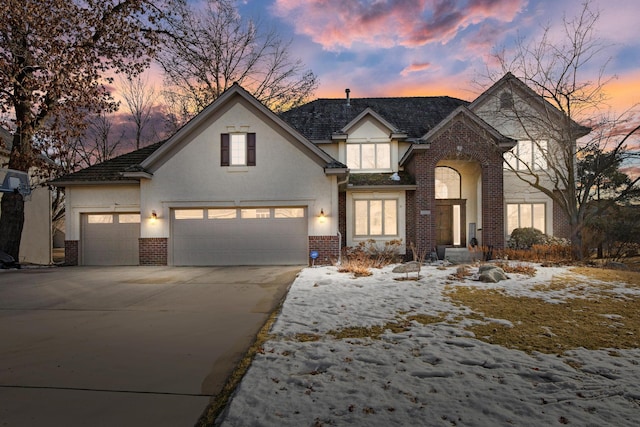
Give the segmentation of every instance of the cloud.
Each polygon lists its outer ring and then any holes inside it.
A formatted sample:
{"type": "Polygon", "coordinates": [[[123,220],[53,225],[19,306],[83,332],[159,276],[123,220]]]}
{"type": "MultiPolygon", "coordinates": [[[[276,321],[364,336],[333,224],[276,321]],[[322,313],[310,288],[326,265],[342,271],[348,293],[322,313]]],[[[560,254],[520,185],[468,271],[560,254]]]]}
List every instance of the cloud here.
{"type": "Polygon", "coordinates": [[[399,46],[411,48],[435,42],[445,43],[455,37],[458,32],[472,25],[492,20],[510,23],[526,5],[527,0],[351,0],[311,0],[303,2],[296,0],[276,0],[272,9],[273,13],[293,25],[297,33],[306,35],[327,50],[338,50],[351,48],[356,44],[380,48],[399,46]]]}
{"type": "Polygon", "coordinates": [[[423,63],[413,63],[403,69],[400,74],[404,77],[408,75],[413,72],[417,72],[425,70],[429,68],[430,68],[431,64],[429,62],[425,62],[423,63]]]}

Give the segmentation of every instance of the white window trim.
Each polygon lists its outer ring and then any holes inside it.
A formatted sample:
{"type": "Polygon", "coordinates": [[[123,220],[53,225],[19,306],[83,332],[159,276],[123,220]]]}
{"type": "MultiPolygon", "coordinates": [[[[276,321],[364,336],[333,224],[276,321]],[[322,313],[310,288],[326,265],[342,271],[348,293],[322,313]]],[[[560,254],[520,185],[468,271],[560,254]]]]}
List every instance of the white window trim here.
{"type": "Polygon", "coordinates": [[[247,166],[247,133],[229,133],[229,167],[240,167],[247,166]],[[240,146],[234,144],[239,144],[243,144],[240,146]],[[240,149],[241,153],[238,152],[240,149]],[[239,138],[242,137],[242,140],[239,138]]]}
{"type": "Polygon", "coordinates": [[[383,191],[379,192],[365,191],[347,191],[346,210],[347,232],[346,238],[347,242],[347,246],[356,246],[361,242],[372,239],[381,244],[387,241],[393,240],[402,239],[402,244],[399,249],[401,254],[406,251],[406,244],[405,240],[406,232],[406,195],[404,191],[383,191]],[[395,199],[398,201],[397,206],[397,236],[371,236],[367,237],[361,236],[355,236],[355,206],[354,201],[366,199],[373,200],[395,199]]]}
{"type": "Polygon", "coordinates": [[[511,235],[511,233],[508,215],[508,210],[509,206],[514,205],[518,206],[518,225],[514,228],[533,227],[539,229],[538,227],[534,227],[534,223],[535,219],[534,214],[534,205],[541,205],[542,207],[544,226],[542,232],[547,234],[547,228],[549,225],[549,221],[547,209],[547,204],[544,202],[533,201],[531,202],[510,202],[506,203],[505,208],[505,224],[507,237],[511,235]],[[528,205],[531,209],[531,218],[532,224],[522,225],[522,206],[528,205]]]}
{"type": "Polygon", "coordinates": [[[393,170],[393,165],[394,157],[393,153],[394,147],[391,141],[360,141],[356,142],[347,142],[345,148],[345,163],[352,171],[369,172],[381,171],[386,172],[393,170]],[[375,149],[374,150],[375,161],[376,167],[372,168],[362,168],[362,145],[373,145],[375,149]],[[384,145],[388,146],[389,152],[389,164],[385,167],[378,167],[378,151],[377,149],[379,145],[384,145]],[[349,165],[349,155],[348,157],[349,147],[358,147],[359,163],[360,167],[356,168],[349,165]]]}
{"type": "Polygon", "coordinates": [[[504,168],[508,170],[526,171],[530,169],[533,171],[541,171],[548,170],[548,164],[544,152],[548,152],[549,148],[549,144],[548,140],[518,140],[517,144],[512,150],[505,153],[504,168]],[[529,153],[521,153],[526,143],[529,153]],[[521,157],[526,154],[531,157],[525,160],[521,157]]]}

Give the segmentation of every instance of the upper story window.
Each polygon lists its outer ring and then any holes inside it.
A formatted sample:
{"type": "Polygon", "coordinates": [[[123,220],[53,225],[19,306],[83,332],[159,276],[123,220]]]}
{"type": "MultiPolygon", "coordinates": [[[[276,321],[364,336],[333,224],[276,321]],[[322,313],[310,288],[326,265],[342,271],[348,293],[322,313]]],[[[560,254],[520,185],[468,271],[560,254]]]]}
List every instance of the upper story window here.
{"type": "Polygon", "coordinates": [[[455,169],[448,167],[435,167],[435,199],[461,199],[461,176],[455,169]]]}
{"type": "Polygon", "coordinates": [[[500,94],[500,109],[513,109],[514,105],[513,95],[509,92],[505,91],[500,94]]]}
{"type": "Polygon", "coordinates": [[[505,153],[505,168],[523,171],[530,170],[546,170],[548,167],[547,160],[545,156],[548,151],[548,143],[544,140],[535,141],[527,140],[520,140],[517,144],[511,151],[505,153]]]}
{"type": "Polygon", "coordinates": [[[385,143],[347,143],[346,147],[346,163],[350,170],[375,170],[382,169],[387,170],[391,169],[391,144],[387,142],[385,143]]]}
{"type": "Polygon", "coordinates": [[[225,133],[221,135],[221,166],[256,166],[256,133],[225,133]]]}

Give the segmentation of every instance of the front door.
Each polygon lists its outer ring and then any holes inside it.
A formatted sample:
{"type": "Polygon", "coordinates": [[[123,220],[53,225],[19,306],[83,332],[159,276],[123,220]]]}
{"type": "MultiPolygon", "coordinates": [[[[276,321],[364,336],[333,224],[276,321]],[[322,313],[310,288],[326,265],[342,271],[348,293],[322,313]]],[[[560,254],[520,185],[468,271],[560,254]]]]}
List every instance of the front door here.
{"type": "Polygon", "coordinates": [[[436,246],[466,246],[465,226],[466,218],[466,200],[460,199],[438,199],[436,203],[436,246]]]}

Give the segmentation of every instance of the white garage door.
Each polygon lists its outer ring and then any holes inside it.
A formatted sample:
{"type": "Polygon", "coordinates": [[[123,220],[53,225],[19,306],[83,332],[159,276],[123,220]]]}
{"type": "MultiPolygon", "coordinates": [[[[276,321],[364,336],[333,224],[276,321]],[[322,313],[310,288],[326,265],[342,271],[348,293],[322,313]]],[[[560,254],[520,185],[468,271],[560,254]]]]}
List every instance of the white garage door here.
{"type": "Polygon", "coordinates": [[[80,264],[85,265],[139,265],[138,239],[140,235],[140,213],[106,213],[104,214],[82,214],[81,245],[81,255],[80,264]]]}
{"type": "Polygon", "coordinates": [[[172,252],[174,265],[294,265],[307,264],[308,233],[306,209],[302,207],[276,207],[278,208],[226,209],[214,208],[204,209],[176,209],[172,211],[172,252]]]}

